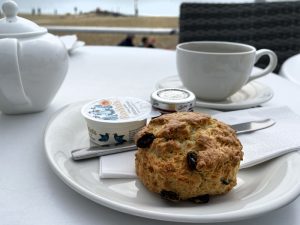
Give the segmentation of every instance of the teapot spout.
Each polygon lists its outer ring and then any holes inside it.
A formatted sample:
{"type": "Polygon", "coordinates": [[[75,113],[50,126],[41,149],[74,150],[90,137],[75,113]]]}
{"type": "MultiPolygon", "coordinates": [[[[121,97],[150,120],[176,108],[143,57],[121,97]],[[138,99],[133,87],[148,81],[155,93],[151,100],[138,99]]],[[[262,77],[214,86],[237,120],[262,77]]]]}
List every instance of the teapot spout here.
{"type": "Polygon", "coordinates": [[[12,105],[29,104],[30,106],[31,102],[29,99],[24,90],[22,82],[22,78],[20,72],[18,58],[18,40],[14,38],[4,38],[0,40],[0,98],[3,98],[7,102],[12,105]]]}

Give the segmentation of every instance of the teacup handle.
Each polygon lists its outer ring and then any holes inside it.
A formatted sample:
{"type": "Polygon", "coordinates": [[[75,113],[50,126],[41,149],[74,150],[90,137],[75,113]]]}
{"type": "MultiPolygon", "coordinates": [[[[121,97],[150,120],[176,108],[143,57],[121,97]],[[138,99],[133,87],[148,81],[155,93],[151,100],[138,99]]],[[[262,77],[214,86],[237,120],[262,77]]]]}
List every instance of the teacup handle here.
{"type": "Polygon", "coordinates": [[[268,74],[274,70],[277,64],[277,58],[276,54],[272,51],[267,49],[261,49],[256,51],[255,63],[264,55],[268,55],[270,61],[267,67],[263,70],[258,72],[251,75],[248,80],[247,83],[253,80],[261,77],[268,74]]]}
{"type": "Polygon", "coordinates": [[[14,38],[4,38],[0,40],[0,55],[2,56],[0,62],[0,92],[10,103],[15,104],[29,104],[31,103],[24,90],[20,73],[19,65],[18,60],[18,46],[19,48],[18,40],[14,38]]]}

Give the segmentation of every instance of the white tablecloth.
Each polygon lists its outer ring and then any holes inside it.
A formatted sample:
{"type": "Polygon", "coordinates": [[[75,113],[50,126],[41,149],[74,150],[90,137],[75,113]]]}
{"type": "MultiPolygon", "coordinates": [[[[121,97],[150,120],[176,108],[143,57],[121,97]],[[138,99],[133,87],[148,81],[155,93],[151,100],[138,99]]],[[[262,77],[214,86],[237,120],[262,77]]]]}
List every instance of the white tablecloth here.
{"type": "MultiPolygon", "coordinates": [[[[110,225],[115,224],[134,225],[147,224],[151,225],[174,224],[170,222],[161,222],[129,215],[121,213],[97,204],[82,196],[68,187],[52,172],[45,155],[43,144],[43,134],[46,124],[56,110],[69,103],[106,96],[118,95],[133,96],[148,99],[150,94],[154,89],[155,84],[159,79],[176,74],[175,52],[170,50],[149,49],[139,48],[87,46],[77,49],[70,59],[70,67],[66,79],[54,100],[47,110],[41,113],[13,116],[4,115],[0,113],[0,150],[1,154],[0,161],[0,225],[94,225],[110,225]]],[[[300,115],[300,90],[298,86],[275,75],[269,75],[259,80],[271,87],[275,93],[274,98],[266,105],[280,105],[285,104],[300,115]]],[[[252,219],[224,224],[243,225],[254,225],[258,224],[271,225],[291,225],[300,224],[300,198],[280,209],[252,219]]]]}

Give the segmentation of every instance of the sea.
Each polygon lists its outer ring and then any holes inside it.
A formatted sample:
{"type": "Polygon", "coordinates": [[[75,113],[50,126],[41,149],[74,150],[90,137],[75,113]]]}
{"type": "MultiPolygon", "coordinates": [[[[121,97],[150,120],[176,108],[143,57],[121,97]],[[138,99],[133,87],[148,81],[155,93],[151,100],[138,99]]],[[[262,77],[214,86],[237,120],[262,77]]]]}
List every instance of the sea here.
{"type": "MultiPolygon", "coordinates": [[[[179,7],[181,3],[186,2],[244,2],[252,2],[256,0],[188,0],[121,0],[15,0],[19,7],[19,12],[26,13],[39,12],[42,14],[56,14],[61,15],[69,13],[71,14],[91,12],[97,9],[110,11],[116,13],[120,13],[128,15],[134,15],[137,8],[138,15],[143,16],[156,16],[177,17],[179,14],[179,7]]],[[[0,0],[1,5],[6,0],[0,0]]]]}

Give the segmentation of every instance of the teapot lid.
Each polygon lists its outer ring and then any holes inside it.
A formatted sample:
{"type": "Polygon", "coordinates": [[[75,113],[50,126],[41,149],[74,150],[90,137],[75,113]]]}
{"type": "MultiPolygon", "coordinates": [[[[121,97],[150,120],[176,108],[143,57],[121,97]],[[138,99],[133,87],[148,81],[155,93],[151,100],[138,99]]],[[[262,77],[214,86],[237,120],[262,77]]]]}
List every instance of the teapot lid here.
{"type": "Polygon", "coordinates": [[[18,10],[18,6],[15,1],[9,0],[5,1],[2,5],[2,10],[4,14],[4,18],[0,19],[0,37],[22,36],[27,35],[33,35],[42,34],[47,32],[47,29],[39,26],[35,23],[27,19],[20,17],[17,16],[18,10]]]}

